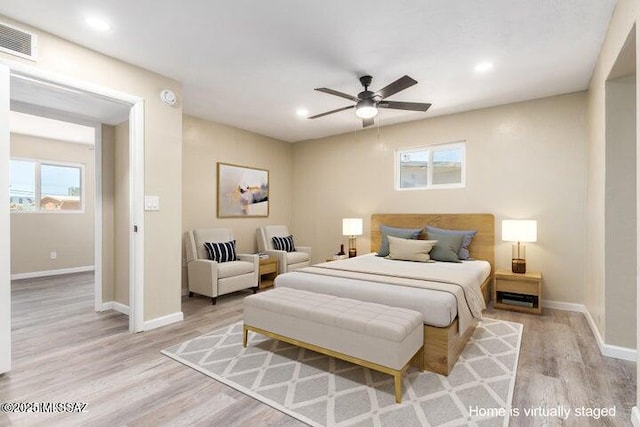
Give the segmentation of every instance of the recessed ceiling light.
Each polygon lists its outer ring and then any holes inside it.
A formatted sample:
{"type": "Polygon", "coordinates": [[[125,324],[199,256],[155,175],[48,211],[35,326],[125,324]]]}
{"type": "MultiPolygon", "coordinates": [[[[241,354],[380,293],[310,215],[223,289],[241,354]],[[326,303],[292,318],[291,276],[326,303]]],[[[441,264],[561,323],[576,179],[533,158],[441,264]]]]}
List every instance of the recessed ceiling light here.
{"type": "Polygon", "coordinates": [[[308,117],[309,113],[310,112],[306,109],[304,108],[300,108],[296,110],[296,115],[299,117],[304,118],[308,117]]]}
{"type": "Polygon", "coordinates": [[[494,65],[490,62],[482,62],[477,64],[474,68],[475,71],[481,73],[487,72],[493,69],[494,65]]]}
{"type": "Polygon", "coordinates": [[[95,17],[88,17],[85,19],[85,23],[93,29],[98,31],[105,32],[110,30],[111,26],[105,20],[95,17]]]}

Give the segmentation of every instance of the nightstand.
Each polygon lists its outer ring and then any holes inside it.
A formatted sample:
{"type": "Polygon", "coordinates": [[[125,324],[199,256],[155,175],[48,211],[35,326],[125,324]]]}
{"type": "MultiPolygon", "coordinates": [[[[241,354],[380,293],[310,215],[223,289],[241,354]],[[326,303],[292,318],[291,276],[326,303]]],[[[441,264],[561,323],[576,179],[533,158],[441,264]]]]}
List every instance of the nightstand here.
{"type": "Polygon", "coordinates": [[[493,300],[495,301],[494,308],[502,309],[535,314],[542,314],[542,309],[541,303],[542,299],[542,274],[539,272],[531,272],[522,274],[514,273],[506,269],[498,269],[494,275],[493,300]]]}
{"type": "Polygon", "coordinates": [[[277,258],[273,257],[269,257],[267,258],[261,258],[259,262],[259,289],[264,289],[272,286],[276,276],[278,275],[278,262],[277,258]],[[262,277],[265,276],[265,279],[262,277]]]}

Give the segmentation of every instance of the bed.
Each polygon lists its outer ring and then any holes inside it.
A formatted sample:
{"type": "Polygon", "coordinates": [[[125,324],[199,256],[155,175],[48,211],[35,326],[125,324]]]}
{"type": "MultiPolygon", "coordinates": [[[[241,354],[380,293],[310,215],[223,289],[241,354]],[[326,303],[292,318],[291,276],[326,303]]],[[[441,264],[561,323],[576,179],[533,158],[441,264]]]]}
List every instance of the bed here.
{"type": "MultiPolygon", "coordinates": [[[[423,228],[427,225],[453,230],[478,230],[468,249],[473,260],[460,263],[419,263],[386,259],[370,254],[347,260],[318,264],[278,276],[275,283],[277,287],[289,287],[412,309],[422,313],[424,325],[424,368],[441,374],[448,375],[469,338],[472,334],[485,302],[488,302],[494,267],[494,217],[490,214],[374,214],[371,218],[371,252],[378,250],[381,241],[380,225],[402,228],[423,228]]],[[[421,239],[426,238],[422,232],[421,239]]]]}

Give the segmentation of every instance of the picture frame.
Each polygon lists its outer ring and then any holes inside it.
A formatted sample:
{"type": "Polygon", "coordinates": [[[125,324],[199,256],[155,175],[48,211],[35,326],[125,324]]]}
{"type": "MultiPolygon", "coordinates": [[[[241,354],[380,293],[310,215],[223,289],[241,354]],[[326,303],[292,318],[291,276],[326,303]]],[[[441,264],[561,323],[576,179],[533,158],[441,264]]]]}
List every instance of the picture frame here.
{"type": "Polygon", "coordinates": [[[217,218],[269,217],[269,170],[227,163],[217,162],[217,218]]]}

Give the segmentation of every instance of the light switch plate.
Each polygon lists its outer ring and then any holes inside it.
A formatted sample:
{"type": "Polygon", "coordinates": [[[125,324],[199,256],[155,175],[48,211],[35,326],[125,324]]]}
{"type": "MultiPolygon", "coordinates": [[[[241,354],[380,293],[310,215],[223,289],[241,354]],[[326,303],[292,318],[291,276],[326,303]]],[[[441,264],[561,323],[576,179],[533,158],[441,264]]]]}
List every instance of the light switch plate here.
{"type": "Polygon", "coordinates": [[[145,196],[145,211],[159,211],[159,196],[145,196]]]}

